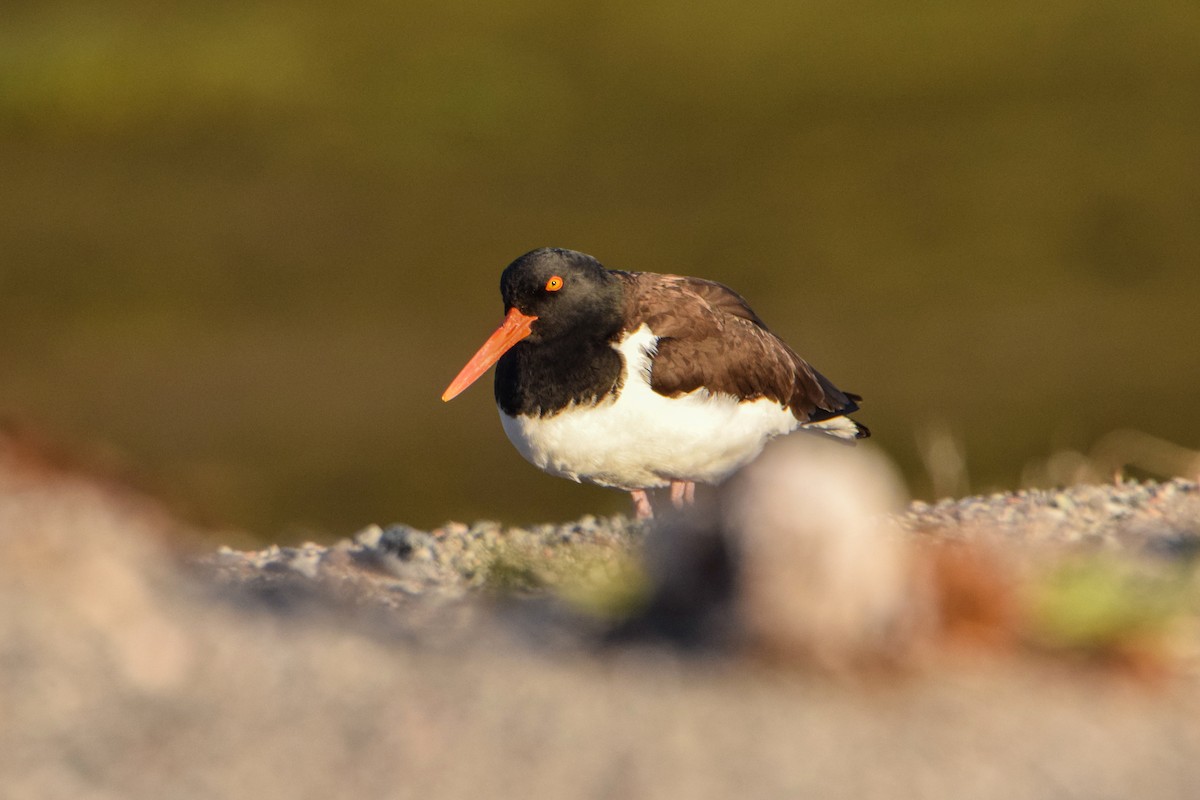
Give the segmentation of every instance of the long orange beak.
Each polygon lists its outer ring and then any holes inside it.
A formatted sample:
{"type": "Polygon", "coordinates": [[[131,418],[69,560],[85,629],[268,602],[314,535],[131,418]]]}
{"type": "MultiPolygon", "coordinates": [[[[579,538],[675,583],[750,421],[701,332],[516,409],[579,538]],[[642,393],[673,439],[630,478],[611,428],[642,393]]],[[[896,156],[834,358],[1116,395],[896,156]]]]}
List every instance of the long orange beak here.
{"type": "Polygon", "coordinates": [[[491,335],[450,384],[441,396],[443,401],[451,400],[463,391],[499,360],[503,354],[520,341],[530,335],[532,323],[538,319],[536,316],[522,314],[517,308],[513,307],[509,311],[502,325],[491,335]]]}

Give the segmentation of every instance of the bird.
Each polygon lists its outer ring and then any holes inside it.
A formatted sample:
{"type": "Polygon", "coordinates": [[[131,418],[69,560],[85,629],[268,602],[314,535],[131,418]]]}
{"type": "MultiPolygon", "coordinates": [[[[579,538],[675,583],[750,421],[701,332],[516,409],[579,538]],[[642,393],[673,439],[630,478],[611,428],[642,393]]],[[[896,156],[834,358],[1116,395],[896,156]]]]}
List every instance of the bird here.
{"type": "Polygon", "coordinates": [[[848,416],[859,410],[861,396],[840,390],[770,330],[739,294],[723,284],[696,277],[609,269],[591,255],[563,248],[543,247],[524,254],[506,266],[499,279],[505,318],[447,387],[441,400],[451,401],[495,365],[494,394],[506,436],[525,459],[552,475],[629,492],[639,521],[655,516],[649,492],[669,487],[671,504],[679,509],[694,502],[696,484],[717,484],[755,458],[769,440],[800,430],[851,442],[871,435],[867,427],[848,416]]]}

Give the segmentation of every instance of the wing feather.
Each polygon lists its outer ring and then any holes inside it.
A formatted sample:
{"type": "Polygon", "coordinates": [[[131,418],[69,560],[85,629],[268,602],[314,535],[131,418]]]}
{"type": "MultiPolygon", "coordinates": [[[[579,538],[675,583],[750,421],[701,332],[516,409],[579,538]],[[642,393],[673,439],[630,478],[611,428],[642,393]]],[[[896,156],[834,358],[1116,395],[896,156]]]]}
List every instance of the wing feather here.
{"type": "Polygon", "coordinates": [[[658,349],[652,365],[651,387],[664,396],[678,396],[702,387],[745,399],[770,398],[789,408],[801,422],[815,422],[857,411],[859,398],[838,389],[768,329],[740,295],[722,284],[696,278],[646,273],[622,273],[626,281],[626,313],[630,331],[646,323],[658,338],[658,349]]]}

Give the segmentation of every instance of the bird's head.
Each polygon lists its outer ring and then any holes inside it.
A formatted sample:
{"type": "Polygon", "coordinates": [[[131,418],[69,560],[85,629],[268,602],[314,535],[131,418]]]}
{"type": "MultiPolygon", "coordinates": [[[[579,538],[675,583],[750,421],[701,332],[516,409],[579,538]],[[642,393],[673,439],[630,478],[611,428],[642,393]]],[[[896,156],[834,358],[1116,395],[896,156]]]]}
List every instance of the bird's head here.
{"type": "Polygon", "coordinates": [[[445,391],[442,400],[449,400],[464,390],[514,346],[525,340],[534,345],[569,336],[589,336],[603,341],[619,330],[621,315],[621,288],[616,277],[593,257],[580,252],[558,248],[539,248],[523,255],[507,266],[501,277],[500,286],[506,314],[504,322],[488,339],[445,391]]]}
{"type": "Polygon", "coordinates": [[[536,318],[530,325],[529,340],[535,343],[582,331],[605,337],[613,331],[607,329],[619,324],[619,310],[620,289],[613,276],[598,260],[584,253],[557,248],[543,248],[527,253],[514,261],[503,271],[500,284],[506,315],[514,309],[523,316],[536,318]]]}

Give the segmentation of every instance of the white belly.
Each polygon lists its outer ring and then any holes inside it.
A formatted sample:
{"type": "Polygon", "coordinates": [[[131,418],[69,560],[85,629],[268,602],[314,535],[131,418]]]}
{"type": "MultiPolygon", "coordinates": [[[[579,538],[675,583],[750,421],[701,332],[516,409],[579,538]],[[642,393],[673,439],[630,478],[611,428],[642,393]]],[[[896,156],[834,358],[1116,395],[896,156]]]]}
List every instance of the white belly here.
{"type": "Polygon", "coordinates": [[[644,325],[617,344],[625,365],[623,387],[617,398],[594,405],[573,406],[547,417],[512,417],[500,412],[506,435],[526,459],[547,472],[580,481],[629,490],[667,486],[672,479],[715,484],[755,457],[769,439],[795,430],[801,425],[789,409],[768,398],[742,403],[732,396],[715,394],[702,389],[670,399],[654,392],[649,385],[650,356],[658,340],[644,325]]]}

